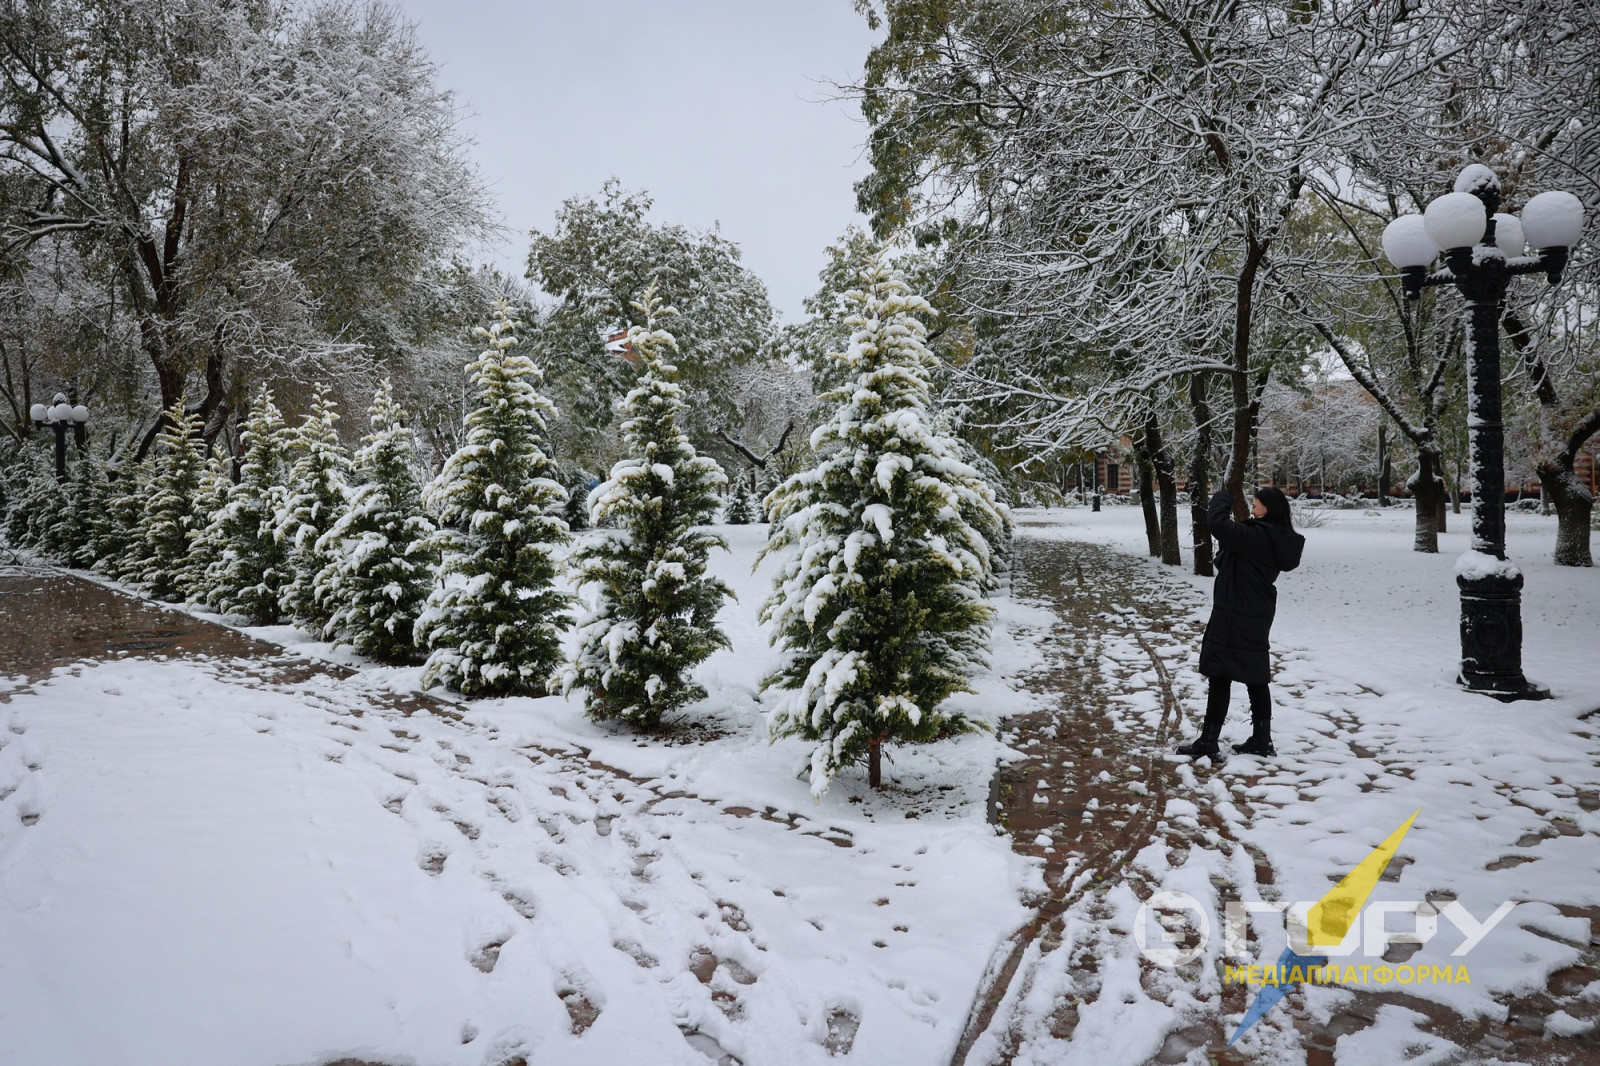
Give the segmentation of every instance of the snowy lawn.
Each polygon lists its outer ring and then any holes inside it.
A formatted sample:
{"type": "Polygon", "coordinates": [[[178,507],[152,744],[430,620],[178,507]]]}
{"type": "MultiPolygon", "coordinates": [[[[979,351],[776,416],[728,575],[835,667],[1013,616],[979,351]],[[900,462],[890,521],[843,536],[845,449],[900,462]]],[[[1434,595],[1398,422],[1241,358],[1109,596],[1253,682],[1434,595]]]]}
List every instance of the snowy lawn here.
{"type": "MultiPolygon", "coordinates": [[[[461,720],[384,709],[383,691],[412,688],[419,671],[369,667],[352,678],[251,684],[225,664],[123,660],[85,666],[13,692],[0,709],[0,959],[0,1059],[6,1066],[300,1064],[349,1058],[395,1064],[601,1063],[820,1063],[848,1050],[853,1061],[935,1063],[949,1059],[991,955],[1027,914],[1018,899],[1038,876],[985,821],[988,778],[1002,747],[988,735],[895,752],[886,772],[894,790],[875,796],[848,773],[818,805],[796,772],[807,763],[808,744],[767,744],[757,683],[772,657],[755,614],[770,585],[770,565],[749,573],[765,527],[726,527],[733,548],[712,563],[741,597],[722,617],[734,645],[699,671],[710,697],[689,710],[690,729],[668,743],[586,721],[575,696],[472,703],[461,720]]],[[[961,705],[991,719],[1020,699],[996,673],[961,705]]],[[[251,631],[293,645],[299,634],[281,628],[251,631]]],[[[1024,658],[1000,635],[1001,667],[1024,658]]]]}

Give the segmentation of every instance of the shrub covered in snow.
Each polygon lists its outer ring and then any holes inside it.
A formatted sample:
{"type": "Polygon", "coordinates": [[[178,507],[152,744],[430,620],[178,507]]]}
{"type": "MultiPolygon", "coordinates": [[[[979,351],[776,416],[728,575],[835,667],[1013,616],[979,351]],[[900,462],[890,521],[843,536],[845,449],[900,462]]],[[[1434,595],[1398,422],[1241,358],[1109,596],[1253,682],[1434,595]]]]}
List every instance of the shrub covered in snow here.
{"type": "Polygon", "coordinates": [[[348,507],[316,544],[317,552],[327,560],[315,579],[314,592],[317,611],[326,618],[325,635],[383,663],[407,663],[419,658],[413,628],[434,585],[438,557],[431,541],[437,528],[425,511],[416,470],[415,441],[387,379],[374,396],[369,415],[371,429],[354,457],[353,474],[357,484],[350,492],[348,507]]]}
{"type": "Polygon", "coordinates": [[[498,322],[478,332],[489,346],[468,368],[478,392],[478,405],[466,418],[466,441],[448,460],[425,494],[442,527],[432,542],[443,557],[439,581],[415,627],[417,643],[431,649],[423,676],[424,686],[439,684],[468,696],[541,695],[561,661],[560,636],[572,598],[556,588],[553,549],[570,538],[567,525],[557,514],[567,501],[567,491],[555,480],[547,429],[556,408],[539,390],[543,375],[528,357],[509,353],[517,341],[509,309],[502,303],[498,322]]]}
{"type": "Polygon", "coordinates": [[[205,464],[198,417],[187,412],[182,397],[168,410],[141,523],[142,536],[135,543],[126,575],[144,584],[151,595],[161,599],[181,599],[189,591],[186,585],[187,563],[192,536],[205,524],[206,517],[198,508],[205,464]]]}
{"type": "Polygon", "coordinates": [[[243,429],[239,479],[228,491],[223,508],[211,516],[201,536],[206,542],[201,549],[215,559],[208,567],[200,596],[209,606],[221,611],[243,615],[255,624],[276,624],[283,619],[279,597],[293,575],[285,547],[276,534],[277,517],[285,502],[287,470],[287,435],[283,419],[268,389],[263,387],[254,400],[243,429]]]}
{"type": "Polygon", "coordinates": [[[282,614],[320,638],[330,613],[317,601],[315,586],[318,574],[333,560],[321,540],[344,511],[350,462],[339,440],[336,426],[339,416],[325,389],[318,387],[310,410],[289,437],[288,448],[292,463],[282,503],[275,519],[275,534],[287,551],[291,576],[279,595],[282,614]]]}
{"type": "Polygon", "coordinates": [[[759,518],[759,505],[745,477],[735,477],[723,512],[723,523],[741,525],[754,523],[759,518]]]}
{"type": "Polygon", "coordinates": [[[570,564],[590,603],[579,623],[577,651],[562,678],[564,691],[584,690],[587,715],[598,720],[617,718],[642,726],[654,726],[667,714],[706,695],[705,689],[691,680],[691,671],[716,649],[730,645],[715,621],[729,588],[706,572],[709,550],[728,547],[719,536],[696,528],[714,519],[720,506],[715,490],[726,481],[715,459],[697,455],[678,421],[687,406],[668,357],[677,350],[675,338],[656,324],[665,315],[653,286],[636,305],[647,324],[630,328],[629,341],[639,360],[640,378],[626,399],[623,439],[626,458],[613,465],[609,479],[589,495],[592,532],[572,555],[570,564]]]}
{"type": "Polygon", "coordinates": [[[784,654],[765,684],[789,692],[770,717],[774,736],[798,736],[815,742],[811,760],[812,791],[819,796],[842,767],[867,759],[872,785],[880,785],[880,754],[884,743],[924,741],[981,728],[981,723],[940,708],[950,694],[969,690],[967,676],[986,659],[991,608],[984,598],[992,567],[988,531],[1004,530],[1007,519],[988,484],[960,457],[956,443],[940,433],[931,406],[929,378],[934,366],[919,316],[933,313],[926,301],[910,293],[901,275],[879,262],[863,276],[863,288],[850,294],[858,309],[848,322],[855,331],[847,351],[834,356],[847,383],[825,397],[837,410],[811,437],[819,464],[788,479],[767,498],[775,529],[765,552],[785,552],[773,594],[761,610],[784,654]]]}

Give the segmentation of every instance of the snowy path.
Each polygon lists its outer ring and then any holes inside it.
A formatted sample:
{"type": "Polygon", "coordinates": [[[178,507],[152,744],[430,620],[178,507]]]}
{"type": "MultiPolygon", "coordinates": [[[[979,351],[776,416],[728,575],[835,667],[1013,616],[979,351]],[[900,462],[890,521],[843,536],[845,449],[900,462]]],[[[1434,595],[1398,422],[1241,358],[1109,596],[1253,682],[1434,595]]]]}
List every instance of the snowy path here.
{"type": "MultiPolygon", "coordinates": [[[[1040,646],[1047,667],[1030,684],[1048,698],[1046,710],[1010,721],[1029,760],[1002,771],[1002,797],[1019,845],[1045,860],[1051,893],[1021,936],[969,1027],[960,1063],[1177,1063],[1600,1062],[1594,1027],[1600,1015],[1600,898],[1599,744],[1595,738],[1600,685],[1521,713],[1509,733],[1505,707],[1437,683],[1397,685],[1395,672],[1379,670],[1370,643],[1414,623],[1427,587],[1402,577],[1424,566],[1398,548],[1373,571],[1389,597],[1367,600],[1367,626],[1284,611],[1275,689],[1280,756],[1271,762],[1236,756],[1219,770],[1167,756],[1175,734],[1196,730],[1204,689],[1193,667],[1207,584],[1141,558],[1109,523],[1089,532],[1118,551],[1077,541],[1076,532],[1057,519],[1025,530],[1018,554],[1017,598],[1048,608],[1053,616],[1022,637],[1040,646]],[[1454,899],[1482,918],[1504,899],[1524,902],[1471,953],[1472,984],[1296,991],[1229,1051],[1222,1051],[1251,994],[1223,980],[1219,924],[1222,902],[1314,900],[1418,807],[1423,813],[1375,895],[1433,915],[1454,899]],[[1132,937],[1142,904],[1158,892],[1186,892],[1209,910],[1212,935],[1199,959],[1169,971],[1142,959],[1132,937]],[[1370,647],[1359,657],[1336,658],[1294,643],[1298,637],[1370,647]],[[1188,723],[1175,731],[1170,701],[1186,705],[1188,723]],[[1376,677],[1386,693],[1351,678],[1376,677]]],[[[1328,552],[1288,586],[1314,604],[1329,586],[1347,592],[1349,560],[1328,552]]],[[[1441,935],[1421,949],[1402,940],[1361,963],[1446,963],[1460,938],[1441,935]]],[[[1283,944],[1281,924],[1275,938],[1252,927],[1250,960],[1272,961],[1283,944]]],[[[1534,599],[1529,632],[1549,640],[1542,618],[1570,619],[1558,598],[1553,612],[1534,599]]],[[[1249,731],[1238,692],[1225,739],[1249,731]]],[[[1167,922],[1178,943],[1197,943],[1193,926],[1167,922]]]]}

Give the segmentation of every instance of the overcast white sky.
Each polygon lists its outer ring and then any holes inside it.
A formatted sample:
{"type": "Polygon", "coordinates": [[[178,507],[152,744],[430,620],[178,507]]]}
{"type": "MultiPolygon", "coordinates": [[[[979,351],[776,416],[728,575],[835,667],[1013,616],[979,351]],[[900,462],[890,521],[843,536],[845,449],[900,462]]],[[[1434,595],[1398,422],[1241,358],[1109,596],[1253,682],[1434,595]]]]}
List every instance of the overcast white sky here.
{"type": "Polygon", "coordinates": [[[647,189],[655,201],[653,220],[705,228],[720,222],[723,233],[742,247],[746,264],[765,281],[778,310],[790,321],[801,317],[800,301],[815,288],[825,248],[855,220],[853,182],[865,173],[865,130],[854,104],[819,101],[834,94],[827,82],[856,79],[875,37],[845,0],[401,0],[441,72],[441,80],[469,107],[478,163],[495,194],[507,228],[506,241],[489,256],[519,276],[525,268],[529,229],[549,229],[563,198],[597,194],[605,178],[616,175],[628,189],[647,189]]]}

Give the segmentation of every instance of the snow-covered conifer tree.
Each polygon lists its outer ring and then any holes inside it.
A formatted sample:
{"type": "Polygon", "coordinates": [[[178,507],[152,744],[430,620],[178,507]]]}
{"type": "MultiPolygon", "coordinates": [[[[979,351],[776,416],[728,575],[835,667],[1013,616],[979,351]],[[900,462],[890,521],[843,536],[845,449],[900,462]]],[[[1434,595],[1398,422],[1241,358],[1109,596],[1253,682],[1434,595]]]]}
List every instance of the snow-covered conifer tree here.
{"type": "Polygon", "coordinates": [[[467,696],[541,695],[561,661],[560,636],[572,598],[556,588],[553,548],[569,539],[568,527],[553,511],[566,503],[566,491],[545,472],[554,470],[548,446],[548,426],[556,408],[539,390],[543,375],[528,357],[509,353],[516,340],[509,308],[501,303],[496,324],[477,331],[489,346],[468,368],[478,392],[478,405],[466,417],[466,439],[427,489],[426,499],[442,525],[435,542],[443,554],[439,581],[415,627],[417,642],[432,649],[423,676],[424,686],[440,683],[467,696]]]}
{"type": "Polygon", "coordinates": [[[259,392],[243,427],[239,479],[229,490],[224,508],[212,516],[203,534],[216,558],[206,572],[205,602],[217,610],[244,615],[256,624],[275,624],[282,620],[279,595],[292,576],[285,547],[275,533],[276,517],[285,497],[287,435],[282,417],[267,388],[259,392]]]}
{"type": "Polygon", "coordinates": [[[106,506],[109,488],[104,465],[91,451],[76,457],[69,471],[68,489],[70,504],[59,516],[54,556],[67,565],[86,568],[92,566],[96,559],[94,548],[98,517],[106,506]]]}
{"type": "Polygon", "coordinates": [[[726,524],[750,524],[756,521],[758,510],[757,503],[744,477],[736,477],[724,511],[723,520],[726,524]]]}
{"type": "Polygon", "coordinates": [[[106,486],[102,511],[92,521],[90,548],[94,557],[93,569],[113,577],[131,576],[128,565],[143,547],[142,521],[150,474],[149,465],[142,463],[125,463],[115,468],[114,475],[106,486]]]}
{"type": "Polygon", "coordinates": [[[214,456],[206,460],[195,502],[196,521],[189,534],[189,548],[180,581],[190,598],[199,601],[204,599],[209,568],[220,558],[220,545],[206,535],[212,521],[224,508],[233,485],[222,461],[214,456]]]}
{"type": "Polygon", "coordinates": [[[38,433],[39,443],[25,445],[5,471],[5,530],[7,541],[21,547],[40,547],[64,502],[62,487],[55,479],[45,435],[38,433]]]}
{"type": "Polygon", "coordinates": [[[192,533],[202,527],[206,519],[197,509],[205,462],[199,435],[200,419],[186,411],[182,397],[169,409],[143,513],[141,542],[135,548],[127,576],[144,584],[152,596],[162,599],[181,599],[187,591],[184,581],[192,533]]]}
{"type": "Polygon", "coordinates": [[[375,394],[369,413],[371,429],[354,458],[353,472],[357,484],[350,492],[348,508],[318,542],[317,549],[329,558],[315,582],[316,608],[326,616],[328,637],[376,660],[392,663],[408,663],[420,658],[414,636],[415,623],[434,586],[438,556],[431,543],[437,528],[424,509],[416,469],[415,440],[386,379],[375,394]]]}
{"type": "Polygon", "coordinates": [[[337,435],[338,413],[325,388],[316,389],[311,409],[289,437],[288,447],[292,462],[283,501],[276,515],[275,533],[287,552],[292,576],[280,592],[281,613],[320,638],[329,614],[316,602],[315,587],[318,574],[332,561],[328,551],[320,547],[320,540],[333,526],[345,509],[350,461],[337,435]]]}
{"type": "Polygon", "coordinates": [[[824,397],[838,408],[810,439],[819,465],[788,478],[765,501],[775,527],[764,553],[786,552],[761,619],[771,622],[784,659],[764,684],[791,692],[769,718],[773,736],[799,736],[815,742],[811,762],[812,792],[819,797],[841,768],[867,758],[871,785],[881,785],[880,754],[885,742],[923,742],[984,727],[964,715],[939,710],[948,695],[970,690],[967,677],[986,657],[991,608],[984,598],[991,562],[985,531],[1004,527],[1004,514],[989,485],[960,457],[956,443],[940,432],[930,406],[929,376],[934,364],[919,316],[933,314],[927,302],[911,293],[899,273],[879,261],[863,275],[864,287],[850,294],[858,309],[848,322],[855,331],[847,352],[835,356],[848,383],[824,397]]]}
{"type": "Polygon", "coordinates": [[[625,455],[588,498],[593,531],[568,561],[590,602],[590,611],[580,620],[578,649],[563,675],[564,691],[584,690],[588,716],[600,720],[618,718],[647,728],[658,724],[663,716],[707,694],[690,676],[693,669],[716,649],[729,645],[715,618],[730,589],[706,573],[709,549],[728,547],[720,536],[695,528],[713,520],[719,508],[716,490],[726,479],[714,458],[698,456],[678,421],[687,406],[668,357],[677,350],[676,340],[656,323],[668,314],[652,286],[636,306],[646,324],[630,328],[629,340],[639,360],[640,377],[626,399],[623,438],[625,455]]]}

